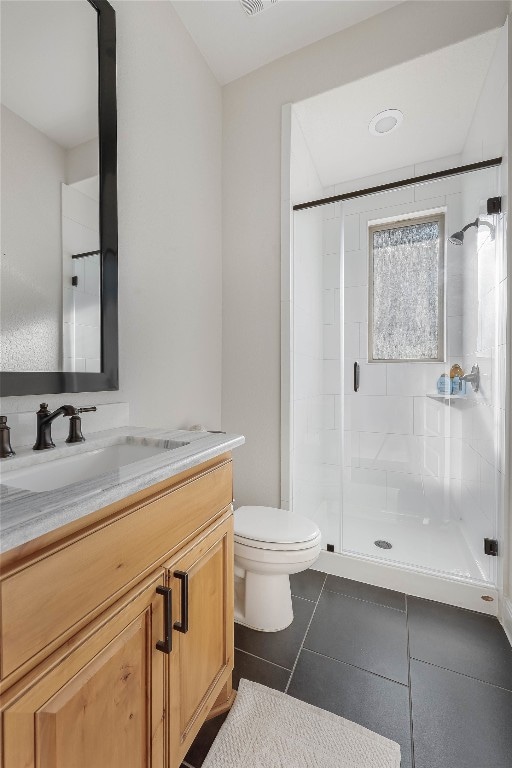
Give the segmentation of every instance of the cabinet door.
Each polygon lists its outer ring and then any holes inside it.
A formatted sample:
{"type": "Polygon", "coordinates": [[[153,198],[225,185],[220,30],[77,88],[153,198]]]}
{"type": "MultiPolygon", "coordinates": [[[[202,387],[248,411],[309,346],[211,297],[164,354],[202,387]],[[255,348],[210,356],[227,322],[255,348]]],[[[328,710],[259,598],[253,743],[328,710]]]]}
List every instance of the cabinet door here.
{"type": "Polygon", "coordinates": [[[47,672],[3,712],[4,768],[164,768],[164,655],[155,648],[164,631],[162,597],[155,589],[163,584],[164,572],[160,571],[159,575],[146,580],[142,588],[114,606],[96,622],[88,636],[85,632],[72,652],[53,663],[49,659],[47,672]]]}
{"type": "Polygon", "coordinates": [[[170,656],[170,768],[176,768],[182,760],[220,692],[227,683],[230,690],[233,665],[233,587],[233,518],[231,513],[223,522],[201,538],[187,553],[169,565],[169,583],[172,589],[174,629],[173,634],[173,649],[170,656]]]}

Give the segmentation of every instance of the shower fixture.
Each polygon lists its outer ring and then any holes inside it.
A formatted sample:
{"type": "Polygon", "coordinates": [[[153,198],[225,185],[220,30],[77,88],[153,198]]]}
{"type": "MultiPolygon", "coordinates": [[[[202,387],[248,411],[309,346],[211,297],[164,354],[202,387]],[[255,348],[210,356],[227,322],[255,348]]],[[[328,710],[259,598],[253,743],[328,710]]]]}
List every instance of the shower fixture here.
{"type": "Polygon", "coordinates": [[[451,235],[448,239],[451,244],[459,246],[463,244],[465,232],[470,228],[473,227],[487,226],[489,228],[492,241],[495,237],[495,226],[487,221],[476,218],[475,221],[469,224],[464,227],[459,231],[451,235]]]}

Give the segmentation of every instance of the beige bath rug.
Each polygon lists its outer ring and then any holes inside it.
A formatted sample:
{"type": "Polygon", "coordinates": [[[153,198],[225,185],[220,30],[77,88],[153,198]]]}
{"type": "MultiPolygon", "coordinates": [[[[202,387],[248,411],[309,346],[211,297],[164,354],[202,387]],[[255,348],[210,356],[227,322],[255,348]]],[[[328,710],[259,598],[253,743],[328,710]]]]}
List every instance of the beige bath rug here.
{"type": "Polygon", "coordinates": [[[241,680],[236,700],[209,753],[202,768],[400,768],[400,748],[398,744],[355,723],[257,683],[241,680]]]}

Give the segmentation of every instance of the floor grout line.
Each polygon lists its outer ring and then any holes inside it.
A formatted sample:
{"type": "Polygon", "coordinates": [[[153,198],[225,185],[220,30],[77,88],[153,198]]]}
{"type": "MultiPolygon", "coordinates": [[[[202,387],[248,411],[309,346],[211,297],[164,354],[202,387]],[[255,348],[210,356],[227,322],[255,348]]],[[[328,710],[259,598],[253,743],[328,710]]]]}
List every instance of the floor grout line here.
{"type": "Polygon", "coordinates": [[[411,754],[411,762],[412,768],[415,768],[415,756],[414,733],[413,713],[412,696],[410,657],[410,642],[408,618],[408,604],[407,595],[405,595],[406,615],[407,650],[408,689],[409,708],[410,726],[411,754]]]}
{"type": "Polygon", "coordinates": [[[504,691],[512,695],[512,689],[501,686],[494,683],[489,682],[462,672],[457,671],[450,668],[441,666],[432,662],[426,661],[412,656],[411,659],[412,660],[443,671],[447,671],[473,681],[479,683],[504,691]]]}
{"type": "Polygon", "coordinates": [[[235,650],[246,654],[261,661],[263,661],[284,670],[291,673],[291,669],[278,664],[267,659],[259,656],[255,654],[240,648],[235,647],[235,650]]]}
{"type": "MultiPolygon", "coordinates": [[[[380,607],[385,608],[396,611],[401,613],[405,613],[405,609],[401,609],[379,603],[352,595],[336,591],[336,590],[325,589],[324,591],[332,594],[336,594],[343,597],[347,597],[362,602],[380,607]]],[[[406,593],[399,593],[404,595],[406,598],[406,593]]]]}
{"type": "Polygon", "coordinates": [[[354,664],[350,662],[336,658],[303,646],[302,650],[313,654],[337,663],[346,665],[374,676],[400,686],[404,688],[407,687],[407,683],[402,683],[398,681],[354,664]]]}
{"type": "Polygon", "coordinates": [[[284,692],[287,693],[290,685],[291,680],[298,662],[299,657],[304,645],[305,639],[307,635],[312,622],[322,594],[324,589],[325,584],[327,579],[327,574],[325,574],[321,589],[316,602],[309,622],[306,628],[305,632],[303,636],[301,645],[298,652],[293,666],[291,672],[289,679],[284,692]]]}
{"type": "Polygon", "coordinates": [[[293,598],[304,600],[308,602],[316,602],[316,601],[310,598],[304,597],[305,596],[296,595],[292,593],[291,596],[293,598]]]}

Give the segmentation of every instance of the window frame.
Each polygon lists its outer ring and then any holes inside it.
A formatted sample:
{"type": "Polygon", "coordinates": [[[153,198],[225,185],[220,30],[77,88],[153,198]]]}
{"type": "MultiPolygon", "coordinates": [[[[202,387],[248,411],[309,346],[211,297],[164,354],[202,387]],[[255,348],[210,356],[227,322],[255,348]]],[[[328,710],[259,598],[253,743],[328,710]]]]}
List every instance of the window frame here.
{"type": "Polygon", "coordinates": [[[438,363],[446,361],[446,342],[445,338],[446,320],[445,271],[445,212],[441,211],[433,214],[404,216],[396,219],[389,219],[383,222],[368,224],[368,352],[367,357],[368,363],[380,363],[387,364],[417,362],[424,363],[438,363]],[[373,312],[374,276],[373,232],[402,228],[408,226],[432,222],[438,222],[439,228],[438,284],[438,356],[434,358],[419,357],[415,358],[386,359],[373,357],[373,328],[374,316],[373,312]]]}

